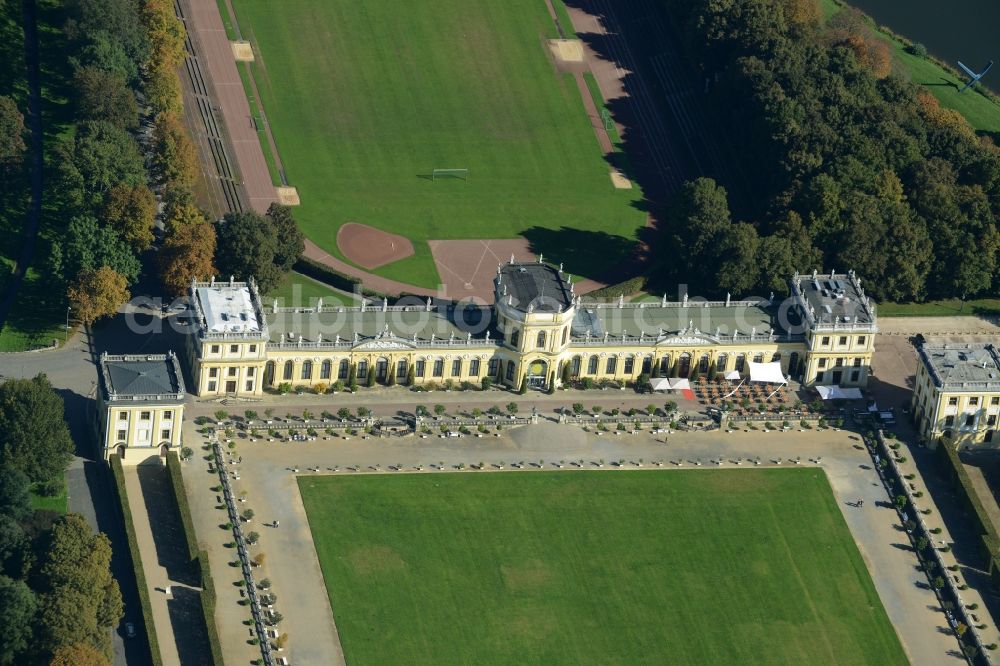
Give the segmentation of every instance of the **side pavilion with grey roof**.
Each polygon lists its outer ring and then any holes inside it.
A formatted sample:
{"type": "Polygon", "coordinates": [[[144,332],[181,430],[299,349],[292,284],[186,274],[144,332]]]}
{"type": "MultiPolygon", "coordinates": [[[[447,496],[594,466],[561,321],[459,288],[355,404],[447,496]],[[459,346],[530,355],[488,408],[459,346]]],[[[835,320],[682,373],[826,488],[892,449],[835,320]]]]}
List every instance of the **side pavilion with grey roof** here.
{"type": "Polygon", "coordinates": [[[168,450],[177,450],[181,444],[185,388],[180,366],[176,355],[171,352],[165,355],[110,355],[104,352],[100,359],[100,389],[98,397],[97,428],[106,458],[117,454],[127,463],[153,462],[159,463],[168,450]]]}

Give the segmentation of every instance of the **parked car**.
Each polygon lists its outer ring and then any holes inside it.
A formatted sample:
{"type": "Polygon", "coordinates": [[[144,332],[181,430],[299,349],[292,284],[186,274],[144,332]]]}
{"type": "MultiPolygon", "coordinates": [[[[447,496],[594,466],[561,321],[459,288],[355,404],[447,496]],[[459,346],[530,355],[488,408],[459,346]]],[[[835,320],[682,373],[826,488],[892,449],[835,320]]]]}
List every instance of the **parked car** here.
{"type": "Polygon", "coordinates": [[[125,630],[126,637],[130,639],[135,638],[136,634],[135,625],[131,622],[126,622],[124,626],[125,630]]]}

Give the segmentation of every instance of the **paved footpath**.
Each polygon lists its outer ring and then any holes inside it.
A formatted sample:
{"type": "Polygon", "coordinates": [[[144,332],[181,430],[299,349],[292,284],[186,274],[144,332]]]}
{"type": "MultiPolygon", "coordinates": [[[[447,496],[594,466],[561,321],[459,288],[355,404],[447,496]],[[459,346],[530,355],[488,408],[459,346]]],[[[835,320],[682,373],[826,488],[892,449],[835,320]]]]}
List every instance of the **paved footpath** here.
{"type": "Polygon", "coordinates": [[[165,568],[159,565],[156,546],[136,466],[129,465],[123,467],[129,504],[150,599],[153,618],[160,654],[164,664],[179,664],[180,660],[173,631],[167,603],[169,599],[164,592],[167,586],[174,584],[170,579],[165,568]]]}
{"type": "MultiPolygon", "coordinates": [[[[544,423],[511,429],[501,437],[361,439],[275,444],[245,442],[237,445],[237,455],[242,456],[236,490],[245,490],[261,524],[279,520],[279,528],[261,528],[261,549],[268,553],[263,573],[272,580],[284,620],[282,630],[290,633],[288,657],[295,664],[327,664],[343,662],[332,614],[313,545],[295,480],[317,466],[322,474],[397,473],[444,473],[435,469],[441,461],[446,469],[485,462],[488,469],[503,460],[509,473],[524,473],[537,468],[553,469],[560,460],[565,474],[579,468],[597,469],[596,461],[608,461],[602,469],[613,472],[611,461],[625,459],[624,469],[637,469],[640,458],[650,473],[691,473],[716,466],[709,459],[722,456],[730,468],[736,458],[762,457],[762,466],[774,467],[779,457],[787,467],[798,456],[806,466],[819,456],[836,498],[912,664],[958,663],[956,640],[947,631],[947,623],[923,574],[916,570],[916,559],[868,456],[856,434],[835,431],[743,432],[693,432],[664,435],[593,435],[573,426],[544,423]],[[525,471],[511,470],[511,463],[525,461],[525,471]],[[865,500],[862,509],[852,506],[859,499],[865,500]],[[654,468],[654,461],[663,461],[663,468],[654,468]],[[363,471],[348,471],[356,465],[363,471]]],[[[205,463],[199,458],[185,469],[200,538],[209,545],[219,588],[219,622],[224,648],[231,644],[239,655],[246,634],[235,590],[229,591],[226,558],[219,545],[227,536],[216,526],[223,514],[213,508],[212,477],[205,474],[205,463]]],[[[186,434],[189,442],[205,441],[191,426],[186,434]]]]}

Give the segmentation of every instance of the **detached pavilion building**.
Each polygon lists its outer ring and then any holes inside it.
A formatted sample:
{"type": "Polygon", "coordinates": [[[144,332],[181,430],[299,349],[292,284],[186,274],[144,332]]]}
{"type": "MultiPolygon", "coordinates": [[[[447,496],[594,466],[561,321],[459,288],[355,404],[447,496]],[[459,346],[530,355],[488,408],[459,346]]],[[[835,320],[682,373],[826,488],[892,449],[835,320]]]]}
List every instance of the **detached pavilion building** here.
{"type": "Polygon", "coordinates": [[[178,358],[172,353],[161,355],[110,355],[103,353],[99,365],[100,387],[98,398],[97,424],[105,458],[117,455],[126,463],[136,464],[152,459],[156,462],[170,450],[178,451],[181,444],[185,389],[178,358]]]}
{"type": "Polygon", "coordinates": [[[1000,416],[1000,351],[994,343],[943,343],[927,342],[918,347],[918,365],[914,390],[911,401],[914,416],[921,439],[935,447],[940,437],[947,437],[957,446],[985,445],[996,446],[1000,443],[997,433],[1000,416]]]}
{"type": "Polygon", "coordinates": [[[499,385],[544,389],[561,384],[565,368],[572,379],[635,381],[640,375],[688,377],[694,373],[749,372],[749,362],[780,362],[783,373],[806,384],[866,385],[877,327],[875,308],[853,273],[791,277],[791,297],[781,301],[773,299],[704,301],[683,297],[680,302],[594,303],[579,298],[571,278],[558,268],[541,263],[522,263],[512,260],[496,269],[493,306],[406,298],[395,305],[368,301],[356,307],[317,303],[310,307],[282,307],[277,301],[265,306],[253,282],[192,282],[193,325],[187,351],[197,396],[253,396],[282,385],[312,387],[347,381],[353,366],[359,384],[367,384],[370,372],[379,384],[405,383],[411,373],[414,384],[479,383],[486,376],[499,385]]]}

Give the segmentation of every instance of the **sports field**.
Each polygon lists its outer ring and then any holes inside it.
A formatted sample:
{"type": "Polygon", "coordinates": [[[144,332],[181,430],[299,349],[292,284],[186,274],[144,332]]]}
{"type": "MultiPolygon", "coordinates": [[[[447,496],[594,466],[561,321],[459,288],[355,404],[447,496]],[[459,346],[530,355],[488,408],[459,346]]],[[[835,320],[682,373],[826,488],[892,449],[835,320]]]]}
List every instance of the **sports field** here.
{"type": "Polygon", "coordinates": [[[625,257],[645,221],[639,189],[616,191],[572,76],[555,70],[544,40],[558,36],[543,0],[393,2],[388,0],[289,0],[278,5],[268,0],[233,0],[241,30],[253,42],[259,59],[252,68],[289,182],[297,187],[303,202],[295,215],[307,236],[333,255],[343,258],[334,241],[339,226],[352,220],[403,235],[414,241],[415,255],[372,272],[406,282],[434,288],[439,281],[426,240],[528,237],[539,251],[577,275],[597,277],[625,257]],[[469,180],[430,180],[433,168],[468,168],[469,180]]]}
{"type": "Polygon", "coordinates": [[[630,664],[634,663],[771,664],[904,664],[905,657],[822,471],[776,470],[519,472],[298,478],[347,662],[362,664],[630,664]]]}

